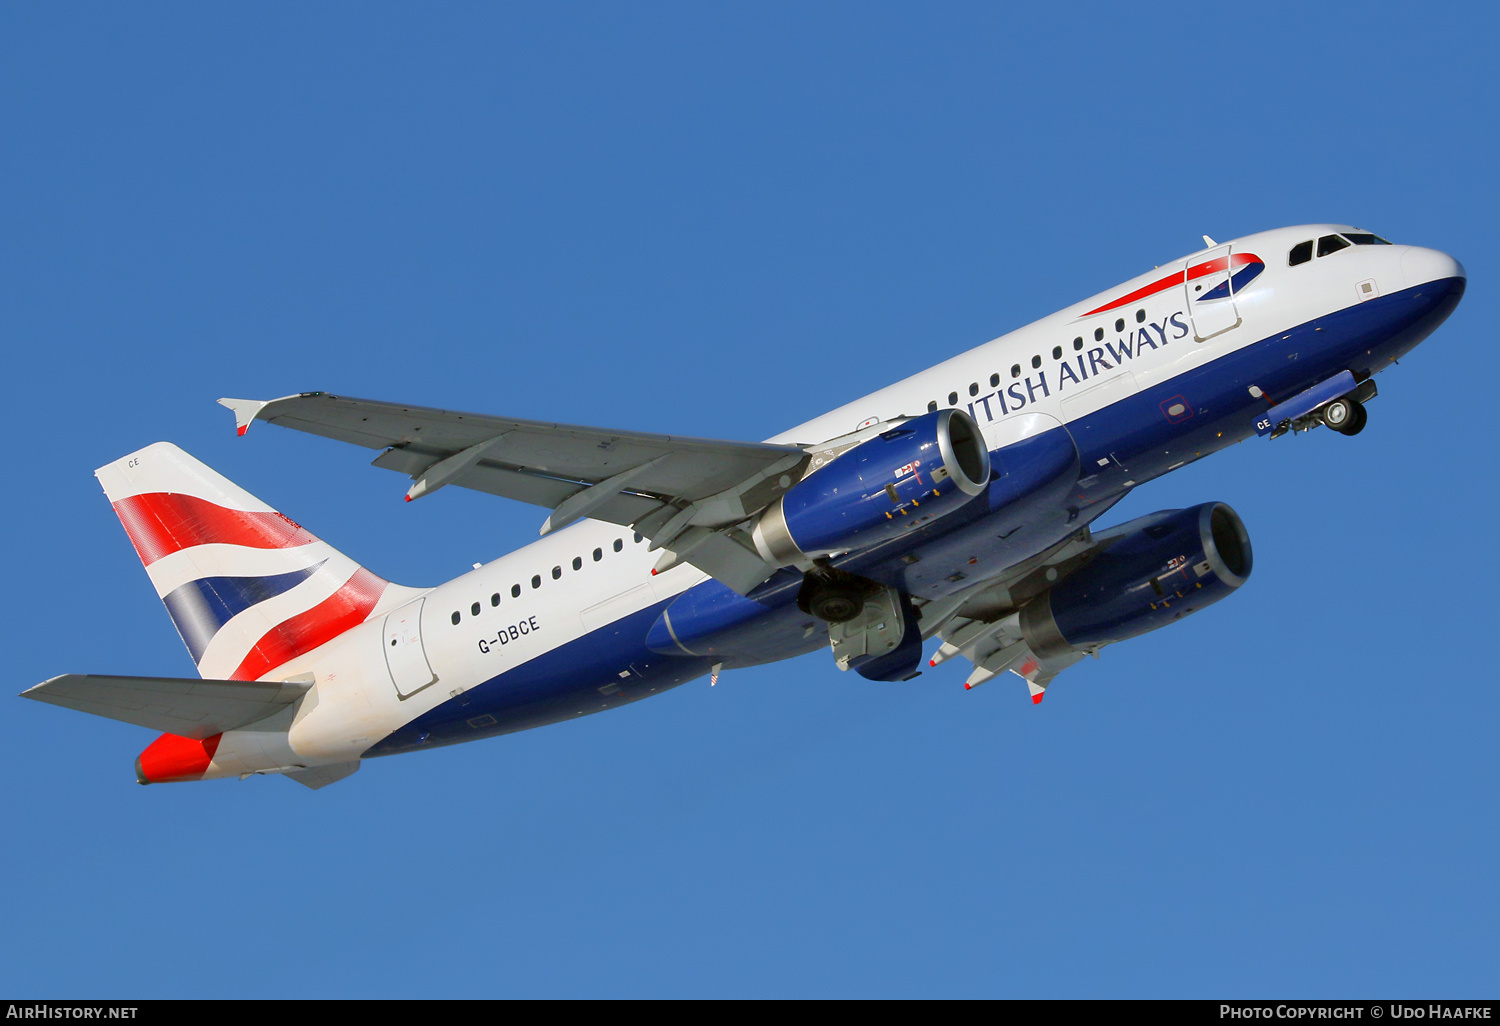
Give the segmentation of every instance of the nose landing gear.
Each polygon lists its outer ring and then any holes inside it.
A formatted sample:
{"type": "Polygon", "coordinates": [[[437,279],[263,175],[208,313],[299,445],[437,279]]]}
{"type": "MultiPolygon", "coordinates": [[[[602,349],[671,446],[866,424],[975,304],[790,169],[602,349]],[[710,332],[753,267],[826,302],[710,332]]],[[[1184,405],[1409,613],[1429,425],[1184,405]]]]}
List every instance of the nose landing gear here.
{"type": "MultiPolygon", "coordinates": [[[[1368,376],[1357,382],[1354,372],[1347,369],[1273,406],[1255,420],[1255,433],[1275,438],[1288,433],[1302,433],[1320,425],[1346,435],[1359,434],[1368,420],[1363,406],[1378,394],[1374,381],[1368,376]]],[[[1264,398],[1264,391],[1252,385],[1249,393],[1256,398],[1264,398]]]]}
{"type": "Polygon", "coordinates": [[[1368,418],[1364,405],[1352,396],[1345,396],[1334,400],[1323,407],[1321,414],[1321,421],[1331,429],[1347,436],[1357,435],[1366,425],[1368,418]]]}

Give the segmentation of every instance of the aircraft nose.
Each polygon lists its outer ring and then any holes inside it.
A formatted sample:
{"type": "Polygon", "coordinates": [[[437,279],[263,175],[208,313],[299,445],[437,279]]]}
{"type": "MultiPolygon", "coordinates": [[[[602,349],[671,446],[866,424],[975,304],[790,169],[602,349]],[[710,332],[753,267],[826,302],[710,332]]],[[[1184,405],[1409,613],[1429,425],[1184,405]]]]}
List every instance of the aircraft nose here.
{"type": "Polygon", "coordinates": [[[1437,250],[1418,247],[1409,247],[1402,257],[1401,264],[1407,287],[1413,287],[1430,282],[1451,279],[1466,279],[1466,273],[1462,265],[1455,259],[1447,254],[1437,250]]]}

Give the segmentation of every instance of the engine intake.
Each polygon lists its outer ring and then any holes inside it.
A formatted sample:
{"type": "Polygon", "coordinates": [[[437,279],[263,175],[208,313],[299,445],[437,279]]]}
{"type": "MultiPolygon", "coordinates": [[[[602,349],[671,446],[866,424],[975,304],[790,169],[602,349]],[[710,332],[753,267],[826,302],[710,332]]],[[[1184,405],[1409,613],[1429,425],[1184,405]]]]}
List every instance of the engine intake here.
{"type": "Polygon", "coordinates": [[[1023,635],[1037,656],[1045,657],[1093,649],[1153,631],[1222,599],[1246,582],[1254,563],[1248,534],[1239,516],[1225,503],[1209,503],[1186,509],[1153,514],[1087,564],[1027,604],[1019,616],[1023,635]]]}
{"type": "Polygon", "coordinates": [[[767,562],[781,566],[805,566],[818,557],[863,547],[918,528],[961,507],[985,491],[991,472],[989,454],[977,425],[965,412],[950,408],[907,420],[843,453],[793,486],[759,517],[752,533],[757,550],[767,562]]]}

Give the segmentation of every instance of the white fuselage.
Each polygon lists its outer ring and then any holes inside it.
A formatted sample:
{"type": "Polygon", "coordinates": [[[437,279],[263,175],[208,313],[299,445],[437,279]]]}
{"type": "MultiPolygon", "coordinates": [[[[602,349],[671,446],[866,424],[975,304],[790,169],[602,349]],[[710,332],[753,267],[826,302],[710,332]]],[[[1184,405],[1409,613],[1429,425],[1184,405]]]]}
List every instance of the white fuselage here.
{"type": "MultiPolygon", "coordinates": [[[[1217,246],[1176,260],[792,428],[768,441],[811,446],[876,423],[957,405],[974,416],[992,453],[1061,424],[1067,426],[1131,397],[1191,375],[1218,360],[1355,305],[1463,273],[1454,260],[1438,252],[1405,246],[1365,245],[1289,267],[1288,252],[1296,243],[1345,228],[1331,225],[1281,229],[1232,241],[1232,254],[1255,254],[1265,266],[1250,286],[1233,295],[1233,325],[1196,340],[1217,314],[1195,317],[1190,289],[1216,280],[1178,282],[1152,291],[1152,287],[1201,263],[1217,246]],[[1148,294],[1122,305],[1118,300],[1143,290],[1148,294]]],[[[651,570],[661,556],[628,528],[585,520],[464,574],[280,667],[266,679],[284,680],[311,673],[317,682],[284,734],[244,729],[224,734],[209,777],[349,761],[401,728],[475,688],[674,597],[708,578],[686,563],[653,577],[651,570]],[[419,616],[420,651],[395,664],[389,656],[395,618],[419,616]]],[[[609,707],[615,698],[606,682],[575,701],[577,716],[609,707]]],[[[1124,469],[1116,492],[1171,466],[1133,475],[1124,469]]],[[[1243,431],[1221,439],[1225,446],[1253,434],[1248,416],[1243,431]]],[[[641,671],[628,663],[616,669],[622,683],[641,671]]],[[[1209,451],[1200,446],[1173,466],[1209,451]]],[[[1109,456],[1083,454],[1102,466],[1109,456]]],[[[658,690],[643,674],[644,689],[658,690]]]]}

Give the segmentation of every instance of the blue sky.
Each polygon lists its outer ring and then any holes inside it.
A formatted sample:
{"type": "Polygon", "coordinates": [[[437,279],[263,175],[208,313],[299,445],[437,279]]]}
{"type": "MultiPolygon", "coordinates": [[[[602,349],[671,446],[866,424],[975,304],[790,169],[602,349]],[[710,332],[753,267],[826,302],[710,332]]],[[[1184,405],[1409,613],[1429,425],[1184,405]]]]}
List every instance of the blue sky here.
{"type": "Polygon", "coordinates": [[[1497,807],[1492,417],[1496,141],[1493,7],[1458,3],[1439,15],[1387,4],[1127,5],[393,5],[316,5],[7,5],[0,14],[0,299],[12,500],[5,505],[12,693],[63,671],[187,675],[193,670],[91,471],[148,442],[171,439],[389,579],[431,585],[535,538],[542,511],[461,490],[405,505],[405,479],[369,467],[363,450],[268,427],[239,440],[215,398],[317,390],[525,417],[723,438],[759,439],[1217,239],[1304,221],[1340,221],[1455,254],[1470,271],[1469,296],[1435,337],[1385,375],[1365,433],[1251,441],[1139,490],[1104,521],[1216,499],[1236,507],[1255,543],[1254,578],[1223,604],[1070,670],[1040,708],[1003,682],[965,693],[956,663],[904,684],[872,684],[815,656],[694,684],[615,713],[472,745],[372,762],[350,780],[315,794],[279,779],[138,788],[130,767],[150,732],[13,698],[3,718],[0,993],[40,997],[803,996],[1493,996],[1500,964],[1497,807]]]}

